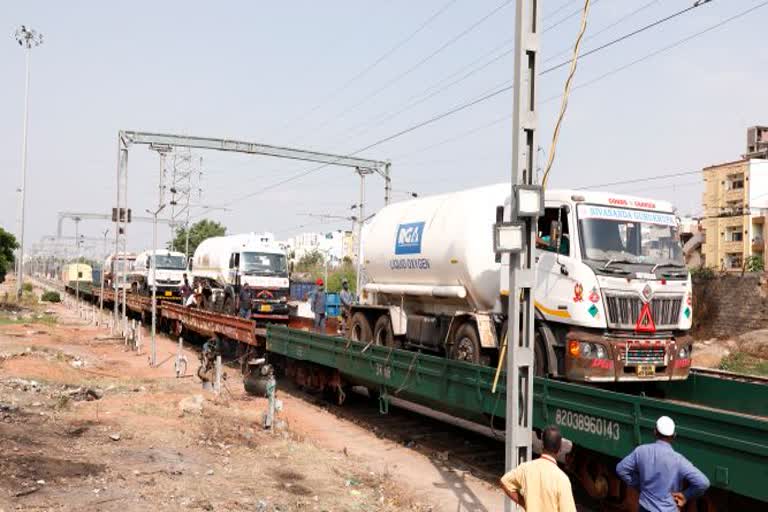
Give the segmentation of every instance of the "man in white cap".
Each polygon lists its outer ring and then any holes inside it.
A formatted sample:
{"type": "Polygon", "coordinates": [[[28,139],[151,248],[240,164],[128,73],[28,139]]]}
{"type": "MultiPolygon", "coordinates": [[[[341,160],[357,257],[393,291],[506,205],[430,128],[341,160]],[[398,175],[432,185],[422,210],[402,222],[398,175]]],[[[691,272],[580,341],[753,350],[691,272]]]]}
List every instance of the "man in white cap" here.
{"type": "Polygon", "coordinates": [[[707,477],[682,455],[674,451],[672,445],[675,435],[675,423],[669,416],[662,416],[657,420],[655,430],[656,442],[639,446],[616,466],[616,474],[629,486],[639,490],[639,512],[678,512],[688,501],[701,495],[708,489],[710,483],[707,477]],[[683,482],[687,482],[688,486],[683,490],[683,482]]]}

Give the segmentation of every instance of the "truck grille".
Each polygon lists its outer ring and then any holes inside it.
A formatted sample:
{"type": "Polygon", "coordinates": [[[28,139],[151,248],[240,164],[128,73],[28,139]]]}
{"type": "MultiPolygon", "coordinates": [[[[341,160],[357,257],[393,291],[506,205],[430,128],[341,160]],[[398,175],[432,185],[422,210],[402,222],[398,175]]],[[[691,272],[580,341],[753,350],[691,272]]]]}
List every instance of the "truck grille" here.
{"type": "MultiPolygon", "coordinates": [[[[638,295],[630,294],[613,294],[608,292],[605,296],[608,323],[610,327],[631,329],[635,327],[643,305],[642,299],[638,295]]],[[[655,296],[650,303],[651,312],[654,323],[657,328],[675,328],[678,324],[683,295],[669,295],[667,296],[655,296]]]]}
{"type": "Polygon", "coordinates": [[[625,358],[625,364],[630,365],[644,364],[645,365],[651,364],[656,365],[661,365],[665,364],[665,347],[630,347],[626,349],[625,358]]]}

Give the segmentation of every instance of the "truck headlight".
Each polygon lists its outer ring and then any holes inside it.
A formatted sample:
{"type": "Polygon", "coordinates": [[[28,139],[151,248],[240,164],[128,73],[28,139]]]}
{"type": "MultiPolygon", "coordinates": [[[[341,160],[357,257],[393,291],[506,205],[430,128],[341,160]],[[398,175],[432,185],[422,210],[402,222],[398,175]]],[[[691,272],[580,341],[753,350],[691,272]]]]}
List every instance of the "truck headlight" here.
{"type": "Polygon", "coordinates": [[[580,345],[580,351],[583,357],[586,358],[591,358],[593,355],[593,345],[590,343],[585,342],[581,342],[580,345]]]}
{"type": "Polygon", "coordinates": [[[607,357],[607,352],[604,346],[596,343],[595,348],[595,357],[598,359],[606,359],[607,357]]]}
{"type": "Polygon", "coordinates": [[[678,352],[678,359],[687,359],[689,356],[689,351],[688,347],[681,347],[678,352]]]}

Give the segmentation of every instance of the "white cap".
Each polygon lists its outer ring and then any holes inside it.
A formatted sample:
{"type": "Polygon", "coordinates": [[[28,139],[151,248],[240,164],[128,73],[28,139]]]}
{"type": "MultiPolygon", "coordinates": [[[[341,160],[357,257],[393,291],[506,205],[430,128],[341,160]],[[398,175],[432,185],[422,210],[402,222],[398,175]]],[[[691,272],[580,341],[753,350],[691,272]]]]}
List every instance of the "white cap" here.
{"type": "Polygon", "coordinates": [[[664,436],[669,437],[674,435],[675,429],[675,423],[669,416],[663,416],[657,419],[656,425],[656,429],[658,433],[664,436]]]}

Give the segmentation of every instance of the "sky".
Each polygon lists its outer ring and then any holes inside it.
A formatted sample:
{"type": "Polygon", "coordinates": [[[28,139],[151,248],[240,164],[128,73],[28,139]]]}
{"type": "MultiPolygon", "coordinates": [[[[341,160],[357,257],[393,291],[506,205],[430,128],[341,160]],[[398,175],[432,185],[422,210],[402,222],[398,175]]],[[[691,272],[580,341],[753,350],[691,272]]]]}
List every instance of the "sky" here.
{"type": "MultiPolygon", "coordinates": [[[[32,51],[29,123],[26,246],[55,231],[58,211],[106,213],[114,206],[118,130],[131,130],[218,137],[348,155],[508,84],[513,76],[514,1],[504,0],[361,0],[260,2],[230,1],[101,2],[30,0],[0,3],[0,178],[0,226],[17,234],[24,90],[24,53],[12,36],[20,23],[44,33],[44,44],[32,51]]],[[[673,201],[683,215],[701,213],[701,167],[740,158],[745,149],[747,127],[768,122],[768,55],[762,49],[768,5],[662,53],[653,53],[765,1],[761,0],[716,0],[580,60],[549,183],[550,187],[586,187],[640,178],[644,182],[612,186],[607,190],[673,201]],[[662,180],[649,179],[662,174],[695,173],[662,180]]],[[[317,215],[349,216],[359,194],[359,180],[350,168],[326,167],[278,187],[273,184],[316,167],[305,162],[208,151],[193,154],[196,163],[202,157],[201,193],[193,216],[221,221],[230,233],[271,231],[281,240],[301,232],[349,228],[350,221],[319,219],[317,215]]],[[[364,151],[357,155],[390,162],[395,200],[510,180],[512,92],[507,92],[364,151]]],[[[692,5],[694,0],[593,0],[582,50],[587,51],[692,5]]],[[[566,61],[579,29],[580,0],[542,0],[540,69],[566,61]]],[[[144,146],[132,146],[129,158],[129,205],[136,216],[158,206],[159,161],[157,154],[144,146]]],[[[539,166],[548,153],[567,70],[567,66],[539,77],[539,166]]],[[[151,225],[135,223],[128,230],[129,248],[141,250],[151,246],[151,225]]],[[[374,211],[383,205],[383,181],[374,175],[366,180],[367,209],[374,211]]],[[[97,240],[111,224],[99,221],[82,221],[79,232],[97,240]]],[[[168,227],[160,226],[161,243],[171,236],[168,227]]],[[[74,224],[65,221],[65,235],[74,235],[74,224]]]]}

